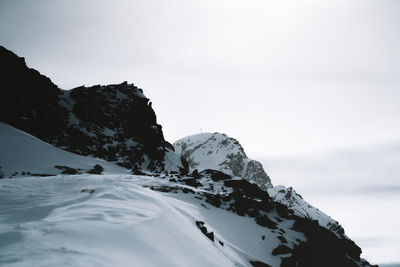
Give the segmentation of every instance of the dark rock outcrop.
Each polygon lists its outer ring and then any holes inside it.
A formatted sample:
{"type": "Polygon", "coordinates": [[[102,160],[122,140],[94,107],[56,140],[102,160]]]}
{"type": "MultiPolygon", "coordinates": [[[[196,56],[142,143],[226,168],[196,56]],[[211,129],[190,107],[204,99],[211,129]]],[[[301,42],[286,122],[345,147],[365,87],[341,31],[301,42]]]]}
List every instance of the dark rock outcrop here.
{"type": "Polygon", "coordinates": [[[205,226],[203,221],[196,221],[196,225],[204,235],[208,238],[213,242],[214,242],[214,233],[212,232],[208,232],[207,227],[205,226]]]}
{"type": "Polygon", "coordinates": [[[62,171],[61,174],[65,174],[74,175],[79,173],[79,170],[66,166],[61,166],[58,165],[54,166],[54,167],[62,171]]]}
{"type": "Polygon", "coordinates": [[[271,266],[265,263],[258,261],[250,261],[250,264],[254,267],[271,267],[271,266]]]}
{"type": "MultiPolygon", "coordinates": [[[[232,177],[224,177],[224,179],[214,179],[210,178],[218,171],[207,170],[199,173],[194,187],[198,190],[185,191],[198,199],[217,208],[224,209],[242,216],[248,216],[253,218],[254,222],[269,231],[268,239],[274,239],[279,245],[273,249],[270,254],[282,258],[281,267],[301,266],[308,267],[332,266],[339,267],[372,266],[360,256],[361,250],[354,242],[344,235],[339,235],[335,232],[320,225],[317,220],[297,216],[288,206],[276,201],[265,191],[258,186],[246,180],[232,177]],[[302,240],[298,239],[294,240],[289,231],[300,233],[305,236],[302,240]]],[[[187,178],[177,180],[172,188],[162,187],[151,187],[152,190],[175,193],[188,189],[187,178]]],[[[201,220],[195,223],[203,233],[211,240],[211,235],[201,220]]],[[[268,266],[267,264],[259,261],[251,261],[252,266],[268,266]]],[[[262,236],[263,241],[266,236],[262,236]]]]}
{"type": "Polygon", "coordinates": [[[24,58],[20,58],[0,45],[0,120],[35,136],[48,143],[77,154],[93,156],[115,162],[125,167],[143,169],[154,171],[187,171],[179,156],[174,153],[172,145],[165,141],[163,135],[161,127],[156,121],[156,116],[150,104],[149,99],[144,96],[143,91],[132,84],[124,83],[105,86],[80,87],[67,91],[59,89],[52,81],[35,70],[27,67],[24,58]],[[164,163],[169,161],[169,167],[164,163]]]}
{"type": "Polygon", "coordinates": [[[86,173],[93,174],[101,174],[103,172],[104,168],[100,165],[96,164],[93,168],[93,169],[90,170],[86,173]]]}

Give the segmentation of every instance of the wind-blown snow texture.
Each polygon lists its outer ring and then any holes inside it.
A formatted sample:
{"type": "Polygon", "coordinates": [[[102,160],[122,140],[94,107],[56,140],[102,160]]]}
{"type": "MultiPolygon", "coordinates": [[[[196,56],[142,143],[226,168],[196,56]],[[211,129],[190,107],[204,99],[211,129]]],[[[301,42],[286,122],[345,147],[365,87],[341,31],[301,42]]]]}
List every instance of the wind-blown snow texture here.
{"type": "MultiPolygon", "coordinates": [[[[155,121],[155,114],[140,89],[128,84],[76,88],[71,91],[60,91],[49,79],[26,67],[24,60],[0,47],[0,62],[2,66],[0,96],[1,117],[0,130],[0,199],[0,266],[275,266],[334,267],[371,266],[360,257],[361,250],[332,219],[309,205],[291,188],[273,187],[259,162],[254,169],[237,141],[222,134],[212,134],[200,145],[198,166],[207,166],[187,175],[189,167],[163,138],[161,128],[155,121]],[[202,152],[203,147],[218,156],[213,160],[202,152]],[[83,155],[97,156],[114,162],[106,161],[83,155]],[[132,170],[143,175],[132,174],[132,170]]],[[[178,153],[187,152],[182,144],[178,153]]]]}

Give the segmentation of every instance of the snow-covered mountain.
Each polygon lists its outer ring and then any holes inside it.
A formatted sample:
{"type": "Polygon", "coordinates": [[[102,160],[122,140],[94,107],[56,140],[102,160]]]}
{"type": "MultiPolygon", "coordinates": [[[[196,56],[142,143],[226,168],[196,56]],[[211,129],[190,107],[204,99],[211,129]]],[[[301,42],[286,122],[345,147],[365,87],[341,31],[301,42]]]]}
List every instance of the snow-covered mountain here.
{"type": "Polygon", "coordinates": [[[202,171],[206,169],[218,170],[227,174],[243,178],[248,180],[258,185],[263,189],[266,189],[272,187],[271,181],[260,162],[248,158],[239,142],[233,138],[221,133],[201,133],[183,138],[173,143],[176,153],[181,154],[183,158],[187,161],[191,170],[195,170],[202,171]]]}
{"type": "Polygon", "coordinates": [[[258,185],[262,189],[266,190],[273,199],[294,211],[297,216],[313,220],[318,221],[320,225],[334,232],[340,236],[344,236],[344,231],[338,222],[308,203],[291,187],[287,188],[280,186],[273,187],[270,179],[264,170],[262,164],[257,161],[249,159],[246,155],[243,148],[237,140],[224,134],[218,133],[202,133],[183,138],[173,143],[176,152],[186,159],[192,171],[196,169],[202,171],[207,169],[218,170],[229,175],[240,177],[258,185]]]}
{"type": "Polygon", "coordinates": [[[261,164],[248,159],[238,141],[221,134],[208,134],[175,144],[178,153],[165,141],[150,104],[139,89],[126,83],[107,86],[83,87],[68,91],[59,90],[49,79],[26,67],[24,61],[8,51],[0,49],[0,64],[6,71],[1,73],[0,94],[0,238],[0,266],[212,266],[351,267],[372,265],[360,258],[361,249],[345,235],[343,229],[325,214],[310,206],[292,188],[273,187],[261,164]],[[186,160],[181,160],[180,154],[187,158],[192,169],[191,175],[186,160]]]}
{"type": "Polygon", "coordinates": [[[67,91],[59,89],[52,81],[35,70],[27,67],[24,60],[5,48],[0,46],[0,79],[1,83],[0,98],[0,120],[31,134],[52,145],[82,155],[88,155],[115,162],[122,166],[132,169],[145,169],[153,171],[175,171],[186,172],[184,163],[173,151],[172,145],[165,141],[161,127],[156,121],[156,116],[151,106],[151,102],[145,96],[142,90],[132,84],[124,83],[105,86],[80,87],[67,91]]]}
{"type": "Polygon", "coordinates": [[[0,265],[5,266],[86,266],[90,265],[103,266],[370,266],[358,257],[362,251],[347,237],[340,237],[311,220],[298,216],[290,208],[277,202],[257,186],[237,177],[233,177],[215,170],[204,170],[195,177],[176,174],[161,174],[133,175],[114,164],[60,150],[8,125],[2,123],[0,129],[1,150],[0,163],[7,175],[14,171],[12,179],[0,179],[0,265]],[[54,163],[81,170],[76,175],[62,174],[46,177],[32,177],[33,172],[55,173],[54,163]],[[101,175],[87,174],[86,170],[91,169],[95,163],[105,167],[101,175]],[[31,174],[23,171],[30,170],[31,174]]]}

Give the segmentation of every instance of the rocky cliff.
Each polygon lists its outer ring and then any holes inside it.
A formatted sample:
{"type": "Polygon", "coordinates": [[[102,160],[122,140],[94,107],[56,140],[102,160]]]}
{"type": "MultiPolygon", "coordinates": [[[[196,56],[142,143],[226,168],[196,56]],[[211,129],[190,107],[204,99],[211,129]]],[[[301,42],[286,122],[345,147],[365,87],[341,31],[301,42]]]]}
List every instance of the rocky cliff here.
{"type": "Polygon", "coordinates": [[[35,136],[46,142],[66,150],[82,155],[88,155],[112,161],[131,169],[141,169],[153,171],[186,171],[179,156],[173,152],[173,146],[164,140],[161,126],[156,121],[156,116],[148,99],[144,95],[142,90],[132,84],[124,83],[104,86],[80,87],[68,91],[59,89],[52,81],[35,70],[27,67],[24,59],[17,56],[3,47],[0,47],[0,112],[0,120],[35,136]]]}

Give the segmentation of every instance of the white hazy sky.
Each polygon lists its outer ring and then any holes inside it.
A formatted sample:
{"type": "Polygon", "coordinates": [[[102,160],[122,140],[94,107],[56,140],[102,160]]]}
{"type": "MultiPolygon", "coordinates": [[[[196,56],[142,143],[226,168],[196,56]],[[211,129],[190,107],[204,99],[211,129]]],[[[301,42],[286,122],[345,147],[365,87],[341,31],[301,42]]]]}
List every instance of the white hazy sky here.
{"type": "Polygon", "coordinates": [[[399,139],[400,133],[399,115],[400,83],[400,1],[375,0],[295,1],[217,0],[187,1],[170,0],[122,1],[64,1],[56,0],[14,1],[0,0],[0,44],[27,58],[27,63],[49,77],[62,88],[67,89],[82,85],[117,83],[127,80],[144,89],[145,93],[152,101],[167,140],[172,141],[201,130],[224,132],[240,140],[251,156],[281,156],[306,153],[311,151],[376,143],[399,139]]]}
{"type": "Polygon", "coordinates": [[[386,208],[400,206],[400,194],[400,119],[400,0],[336,0],[332,1],[242,0],[145,0],[141,1],[71,0],[34,0],[28,1],[0,0],[0,44],[26,58],[27,64],[50,78],[63,89],[86,85],[132,82],[139,86],[151,100],[167,140],[171,142],[188,135],[200,132],[200,128],[208,132],[223,132],[239,140],[249,156],[262,161],[275,184],[283,183],[293,185],[314,204],[341,221],[351,237],[361,244],[376,244],[368,247],[364,256],[375,262],[399,262],[400,236],[392,235],[398,231],[399,216],[386,208]],[[381,234],[380,219],[369,220],[368,216],[375,213],[393,224],[384,226],[386,230],[381,234]],[[337,191],[344,192],[360,207],[354,206],[346,199],[344,205],[334,205],[342,201],[337,191]],[[381,185],[374,193],[374,206],[367,203],[371,200],[369,188],[381,185]],[[380,194],[384,194],[390,201],[383,200],[380,194]],[[364,221],[373,221],[368,227],[364,221]]]}

